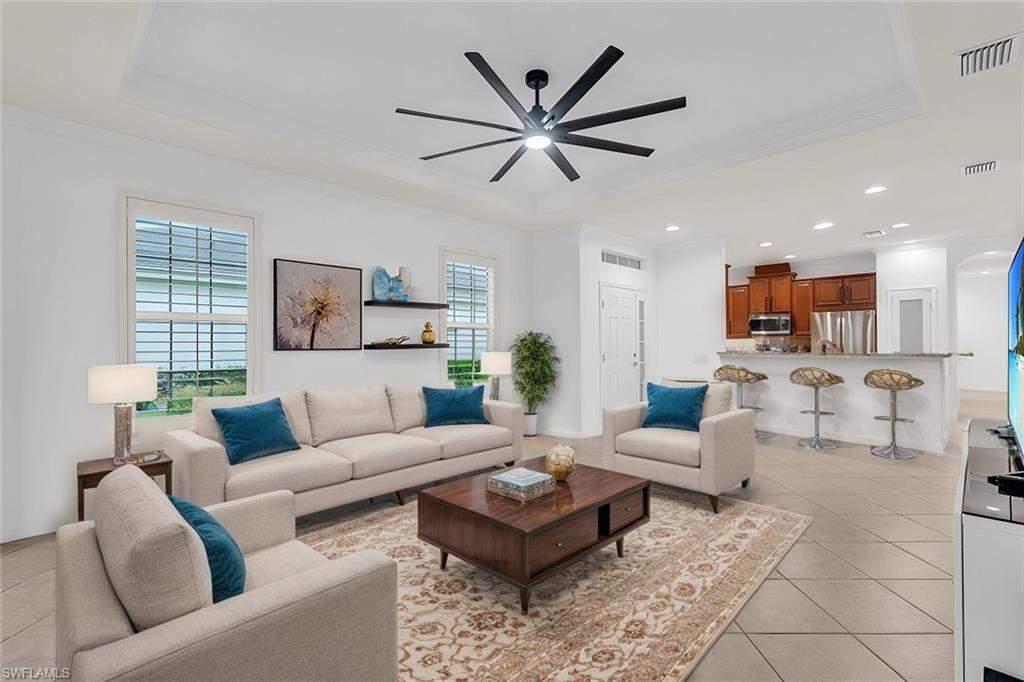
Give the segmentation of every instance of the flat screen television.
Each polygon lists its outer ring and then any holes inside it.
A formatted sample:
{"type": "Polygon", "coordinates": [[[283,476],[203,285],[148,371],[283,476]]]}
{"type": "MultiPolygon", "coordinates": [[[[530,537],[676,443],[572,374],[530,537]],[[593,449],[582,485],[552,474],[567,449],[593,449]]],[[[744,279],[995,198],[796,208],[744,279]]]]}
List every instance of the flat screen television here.
{"type": "Polygon", "coordinates": [[[1023,449],[1024,443],[1024,282],[1021,275],[1024,270],[1024,241],[1022,241],[1017,250],[1008,273],[1008,306],[1009,310],[1008,325],[1009,338],[1008,351],[1008,417],[1016,437],[1018,449],[1023,449]]]}

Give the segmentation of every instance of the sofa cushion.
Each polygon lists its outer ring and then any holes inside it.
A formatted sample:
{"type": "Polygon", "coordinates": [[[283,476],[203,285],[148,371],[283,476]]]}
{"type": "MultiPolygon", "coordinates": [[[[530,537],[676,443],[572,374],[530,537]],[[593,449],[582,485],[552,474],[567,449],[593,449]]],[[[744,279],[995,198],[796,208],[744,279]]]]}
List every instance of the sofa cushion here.
{"type": "Polygon", "coordinates": [[[299,450],[258,458],[228,467],[224,499],[231,500],[277,490],[287,490],[297,493],[343,482],[352,478],[352,464],[344,458],[323,450],[304,445],[299,450]]]}
{"type": "Polygon", "coordinates": [[[431,427],[416,427],[403,432],[403,435],[432,440],[441,445],[441,458],[447,459],[475,453],[509,445],[514,441],[511,429],[489,424],[467,424],[465,425],[451,425],[431,427]]]}
{"type": "Polygon", "coordinates": [[[484,385],[474,387],[468,388],[438,389],[426,387],[422,388],[426,404],[426,419],[425,426],[429,427],[447,425],[474,424],[488,424],[483,405],[484,385]]]}
{"type": "Polygon", "coordinates": [[[352,463],[353,479],[365,478],[379,474],[441,459],[441,446],[430,440],[391,433],[376,433],[337,440],[322,444],[321,449],[339,455],[352,463]]]}
{"type": "Polygon", "coordinates": [[[97,539],[109,580],[136,630],[147,629],[212,604],[211,575],[202,541],[151,478],[133,465],[124,465],[103,478],[94,494],[93,511],[97,539]]]}
{"type": "Polygon", "coordinates": [[[687,431],[678,429],[653,427],[633,430],[619,435],[615,441],[615,448],[618,453],[692,467],[700,467],[700,432],[687,431]]]}
{"type": "Polygon", "coordinates": [[[732,389],[730,384],[721,382],[709,382],[708,389],[704,401],[702,418],[706,418],[722,414],[731,410],[732,396],[732,389]]]}
{"type": "Polygon", "coordinates": [[[193,430],[200,435],[224,445],[225,441],[216,420],[212,414],[213,408],[228,408],[263,403],[275,397],[279,397],[291,430],[298,443],[312,446],[312,439],[306,402],[306,392],[302,390],[285,393],[236,396],[193,397],[193,430]]]}
{"type": "Polygon", "coordinates": [[[249,591],[319,566],[329,560],[327,558],[300,541],[292,540],[247,554],[244,558],[246,568],[245,591],[249,591]]]}
{"type": "Polygon", "coordinates": [[[206,510],[187,501],[173,496],[168,497],[176,509],[199,536],[204,546],[211,574],[213,603],[217,603],[231,597],[241,594],[246,582],[246,568],[242,552],[237,543],[228,531],[206,510]]]}
{"type": "Polygon", "coordinates": [[[270,455],[299,449],[300,445],[295,438],[285,415],[280,398],[273,398],[268,401],[251,405],[226,408],[215,408],[210,410],[217,422],[224,440],[229,464],[238,464],[244,461],[270,455]]]}
{"type": "Polygon", "coordinates": [[[648,382],[647,391],[649,403],[642,426],[645,428],[658,427],[679,429],[698,432],[703,413],[704,402],[708,389],[708,383],[695,387],[668,387],[648,382]]]}
{"type": "Polygon", "coordinates": [[[384,386],[336,392],[323,392],[311,391],[307,392],[307,400],[313,443],[316,446],[330,441],[362,435],[387,432],[394,433],[394,427],[387,395],[384,386]]]}

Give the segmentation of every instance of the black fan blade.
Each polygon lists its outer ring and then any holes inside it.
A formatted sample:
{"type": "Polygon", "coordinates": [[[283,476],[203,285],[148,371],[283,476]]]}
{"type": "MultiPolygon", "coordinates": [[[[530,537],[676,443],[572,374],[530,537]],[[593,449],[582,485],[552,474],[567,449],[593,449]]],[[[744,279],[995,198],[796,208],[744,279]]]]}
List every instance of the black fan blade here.
{"type": "Polygon", "coordinates": [[[682,108],[686,107],[686,97],[679,97],[654,103],[642,105],[567,121],[556,125],[554,129],[557,132],[569,132],[629,120],[682,108]]]}
{"type": "Polygon", "coordinates": [[[609,46],[551,108],[542,120],[542,124],[549,128],[559,121],[611,68],[625,53],[613,46],[609,46]]]}
{"type": "Polygon", "coordinates": [[[478,144],[421,157],[419,158],[424,161],[458,153],[477,149],[500,144],[521,140],[522,136],[517,136],[478,144]]]}
{"type": "Polygon", "coordinates": [[[521,145],[489,181],[491,182],[495,182],[501,179],[507,172],[519,159],[527,151],[527,147],[525,145],[521,145]]]}
{"type": "Polygon", "coordinates": [[[466,52],[465,56],[491,86],[501,98],[507,104],[526,127],[531,128],[535,127],[534,123],[529,117],[525,109],[479,53],[475,52],[466,52]]]}
{"type": "Polygon", "coordinates": [[[498,124],[468,119],[406,109],[402,108],[397,108],[396,113],[423,117],[440,120],[469,124],[514,132],[522,132],[521,129],[498,124]]]}
{"type": "Polygon", "coordinates": [[[651,148],[644,147],[576,134],[570,133],[560,137],[557,142],[561,143],[610,151],[647,157],[651,155],[655,150],[651,148]]]}
{"type": "Polygon", "coordinates": [[[543,149],[546,153],[571,182],[579,179],[579,175],[559,149],[554,144],[550,144],[543,149]]]}

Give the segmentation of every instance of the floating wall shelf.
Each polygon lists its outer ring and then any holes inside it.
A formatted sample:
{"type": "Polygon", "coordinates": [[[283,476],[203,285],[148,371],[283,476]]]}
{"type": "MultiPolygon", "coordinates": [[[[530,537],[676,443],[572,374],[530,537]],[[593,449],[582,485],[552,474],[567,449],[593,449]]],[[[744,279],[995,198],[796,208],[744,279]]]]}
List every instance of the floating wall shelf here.
{"type": "Polygon", "coordinates": [[[363,302],[365,306],[373,306],[403,308],[430,309],[439,310],[448,309],[448,303],[441,303],[417,301],[391,301],[367,300],[363,302]]]}
{"type": "Polygon", "coordinates": [[[388,350],[411,349],[445,349],[449,347],[449,344],[445,343],[424,344],[420,343],[404,343],[395,345],[385,344],[365,344],[363,349],[370,350],[388,350]]]}

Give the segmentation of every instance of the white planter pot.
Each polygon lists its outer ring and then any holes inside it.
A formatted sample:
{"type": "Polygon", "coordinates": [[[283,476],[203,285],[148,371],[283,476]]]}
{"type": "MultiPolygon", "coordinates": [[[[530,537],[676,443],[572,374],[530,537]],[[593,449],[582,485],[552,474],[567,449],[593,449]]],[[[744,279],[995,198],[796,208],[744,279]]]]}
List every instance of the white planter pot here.
{"type": "Polygon", "coordinates": [[[530,414],[525,414],[524,435],[527,436],[537,436],[538,414],[530,414]]]}

